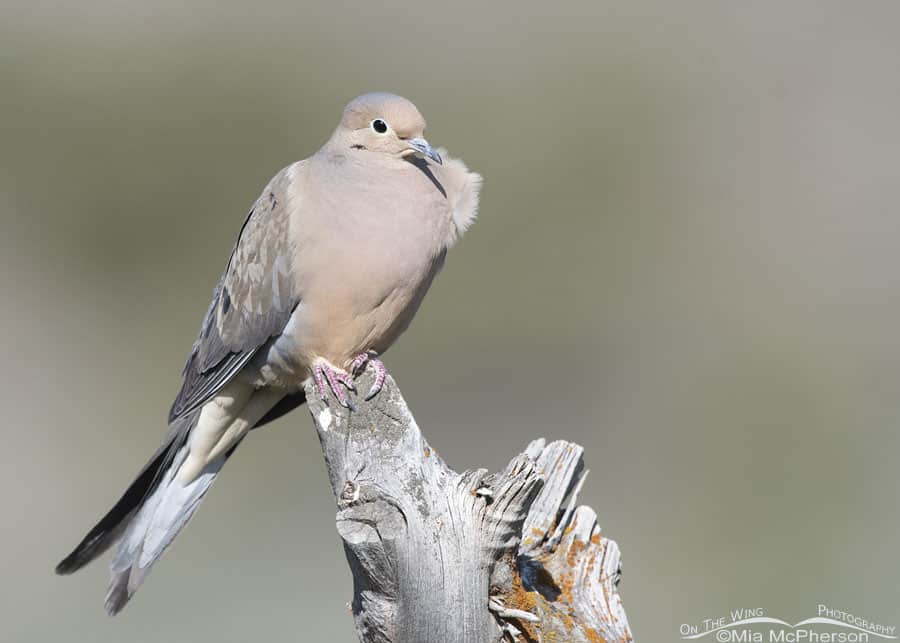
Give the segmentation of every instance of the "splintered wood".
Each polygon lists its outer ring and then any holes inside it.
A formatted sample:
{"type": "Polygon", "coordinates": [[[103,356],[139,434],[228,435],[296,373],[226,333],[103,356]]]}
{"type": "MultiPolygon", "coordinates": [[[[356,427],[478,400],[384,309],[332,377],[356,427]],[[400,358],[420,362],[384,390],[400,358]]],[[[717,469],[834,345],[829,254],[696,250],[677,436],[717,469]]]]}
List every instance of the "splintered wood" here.
{"type": "MultiPolygon", "coordinates": [[[[586,475],[582,448],[571,442],[535,440],[502,471],[490,475],[484,468],[457,473],[449,469],[434,449],[428,445],[393,380],[389,376],[381,393],[368,403],[356,396],[354,412],[318,399],[311,388],[306,391],[338,507],[337,526],[353,576],[354,594],[351,606],[359,638],[366,643],[481,643],[495,641],[625,643],[633,640],[617,587],[620,575],[620,554],[616,543],[602,536],[593,509],[575,504],[586,475]]],[[[364,380],[358,389],[369,390],[364,380]]]]}

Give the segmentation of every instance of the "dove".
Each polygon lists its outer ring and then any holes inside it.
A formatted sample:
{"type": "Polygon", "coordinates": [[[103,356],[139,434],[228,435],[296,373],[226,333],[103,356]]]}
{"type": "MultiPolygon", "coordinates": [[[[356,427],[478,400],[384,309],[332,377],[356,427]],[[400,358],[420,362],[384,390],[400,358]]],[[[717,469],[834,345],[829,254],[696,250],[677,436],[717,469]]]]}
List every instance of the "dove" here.
{"type": "Polygon", "coordinates": [[[371,367],[375,380],[365,399],[377,396],[387,373],[381,357],[409,325],[450,250],[476,218],[482,178],[463,163],[432,147],[424,137],[426,122],[412,101],[389,93],[369,93],[350,101],[329,140],[312,157],[289,165],[274,176],[256,200],[244,222],[184,367],[182,386],[169,412],[167,437],[112,508],[56,568],[57,574],[73,573],[115,545],[105,606],[109,615],[119,613],[193,514],[224,466],[251,429],[261,426],[305,403],[304,385],[312,378],[317,396],[352,409],[355,376],[371,367]]]}

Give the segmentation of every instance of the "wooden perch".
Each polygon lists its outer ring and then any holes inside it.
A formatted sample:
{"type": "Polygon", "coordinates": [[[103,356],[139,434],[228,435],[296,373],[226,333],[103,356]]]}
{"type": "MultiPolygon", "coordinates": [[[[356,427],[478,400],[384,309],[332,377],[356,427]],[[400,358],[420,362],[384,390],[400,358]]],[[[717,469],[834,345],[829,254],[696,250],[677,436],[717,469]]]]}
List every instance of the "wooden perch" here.
{"type": "MultiPolygon", "coordinates": [[[[535,440],[501,472],[490,474],[484,469],[454,473],[426,442],[394,381],[389,376],[382,392],[369,403],[354,395],[355,411],[320,401],[310,386],[306,391],[338,507],[336,521],[355,583],[352,610],[360,640],[366,643],[483,643],[493,641],[578,642],[624,642],[633,640],[616,586],[621,572],[617,544],[601,536],[594,511],[574,503],[586,475],[581,446],[563,441],[535,440]]],[[[358,384],[363,392],[371,384],[371,371],[358,384]]]]}

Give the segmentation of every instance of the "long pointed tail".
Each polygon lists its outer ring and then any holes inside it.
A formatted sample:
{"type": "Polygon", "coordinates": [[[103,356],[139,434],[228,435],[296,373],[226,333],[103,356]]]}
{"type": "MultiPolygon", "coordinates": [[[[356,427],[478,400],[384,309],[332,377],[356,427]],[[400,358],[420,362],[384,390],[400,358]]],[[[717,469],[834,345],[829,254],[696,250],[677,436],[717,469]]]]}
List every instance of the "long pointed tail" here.
{"type": "Polygon", "coordinates": [[[190,519],[227,459],[238,445],[234,444],[227,452],[205,466],[194,480],[186,485],[173,479],[189,453],[188,436],[199,416],[199,411],[173,424],[164,444],[160,446],[112,509],[95,525],[79,544],[56,568],[57,574],[71,574],[99,556],[117,541],[119,542],[111,567],[111,578],[106,600],[106,609],[112,615],[118,613],[126,604],[159,558],[190,519]]]}
{"type": "Polygon", "coordinates": [[[111,577],[105,604],[108,613],[113,616],[122,609],[146,577],[152,566],[162,555],[192,516],[234,449],[207,464],[193,481],[185,485],[175,479],[176,473],[188,454],[188,448],[185,444],[178,451],[156,488],[130,521],[121,539],[111,564],[111,577]]]}
{"type": "Polygon", "coordinates": [[[243,428],[219,456],[201,465],[184,482],[177,477],[189,454],[188,436],[195,427],[202,411],[198,410],[173,424],[166,440],[153,455],[113,508],[96,524],[79,544],[55,569],[60,575],[73,573],[100,555],[118,540],[118,546],[111,565],[111,578],[106,600],[106,609],[112,616],[122,609],[146,577],[154,563],[158,560],[192,516],[224,465],[245,435],[246,428],[262,426],[306,401],[302,392],[279,399],[261,396],[258,402],[247,407],[233,424],[243,428]]]}
{"type": "Polygon", "coordinates": [[[69,555],[64,558],[55,568],[57,574],[72,574],[102,554],[119,539],[131,519],[145,500],[158,486],[165,472],[169,469],[176,454],[185,444],[190,427],[195,420],[195,415],[171,427],[167,438],[141,470],[117,502],[95,525],[69,555]]]}

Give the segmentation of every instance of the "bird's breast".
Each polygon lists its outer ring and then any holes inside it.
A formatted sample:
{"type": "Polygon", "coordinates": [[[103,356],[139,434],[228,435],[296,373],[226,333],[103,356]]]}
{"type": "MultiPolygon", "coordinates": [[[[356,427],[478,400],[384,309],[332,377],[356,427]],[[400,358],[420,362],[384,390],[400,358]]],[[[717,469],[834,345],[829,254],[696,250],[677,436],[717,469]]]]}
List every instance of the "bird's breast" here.
{"type": "Polygon", "coordinates": [[[337,198],[332,194],[319,197],[310,211],[302,206],[292,222],[296,241],[293,260],[296,285],[301,301],[283,345],[296,353],[296,361],[309,362],[316,357],[323,357],[342,367],[357,354],[367,350],[385,351],[408,326],[441,263],[451,231],[451,215],[445,200],[429,181],[427,186],[414,180],[411,189],[390,191],[386,186],[369,181],[355,188],[352,198],[337,198]]]}

